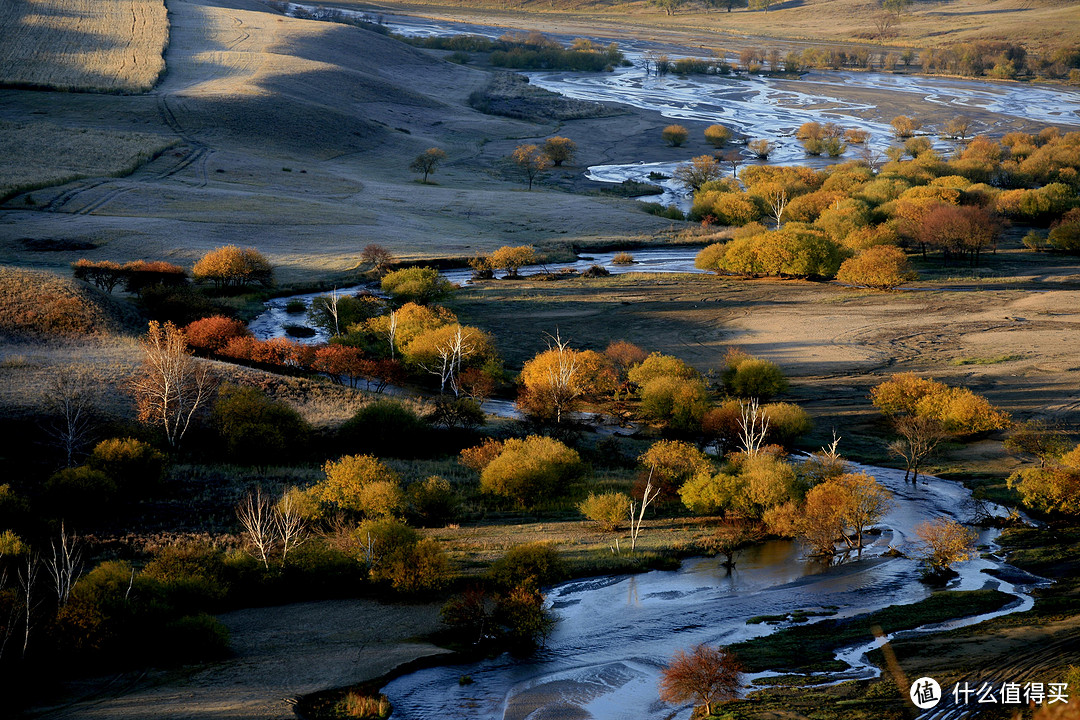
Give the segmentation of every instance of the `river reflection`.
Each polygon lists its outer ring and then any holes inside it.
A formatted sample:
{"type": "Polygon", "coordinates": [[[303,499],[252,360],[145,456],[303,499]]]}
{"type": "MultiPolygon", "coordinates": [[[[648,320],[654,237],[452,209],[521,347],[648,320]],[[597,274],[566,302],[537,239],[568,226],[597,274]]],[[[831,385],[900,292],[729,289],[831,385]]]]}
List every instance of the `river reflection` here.
{"type": "MultiPolygon", "coordinates": [[[[425,670],[395,680],[385,688],[399,718],[555,719],[593,718],[597,720],[648,719],[689,718],[691,707],[673,708],[657,700],[658,672],[674,652],[703,642],[724,645],[769,633],[774,628],[766,623],[746,624],[754,616],[835,609],[838,617],[848,617],[891,605],[916,603],[930,593],[918,580],[917,561],[884,554],[891,545],[903,548],[917,523],[943,515],[966,521],[974,512],[969,492],[959,483],[933,478],[916,489],[904,483],[902,471],[853,464],[853,469],[868,472],[893,491],[896,502],[861,557],[830,566],[805,559],[803,549],[794,542],[772,541],[744,550],[730,576],[717,558],[688,559],[679,570],[571,581],[550,589],[548,598],[559,621],[545,649],[527,660],[505,656],[467,665],[425,670]],[[475,683],[459,687],[458,677],[469,674],[475,683]]],[[[1021,611],[1031,606],[1025,589],[997,579],[983,571],[1006,567],[991,556],[961,565],[961,576],[950,586],[956,589],[996,588],[1018,597],[1004,612],[1021,611]]],[[[862,650],[844,657],[853,667],[848,676],[871,677],[878,671],[861,661],[862,650]]],[[[982,531],[979,542],[992,544],[998,531],[982,531]]]]}

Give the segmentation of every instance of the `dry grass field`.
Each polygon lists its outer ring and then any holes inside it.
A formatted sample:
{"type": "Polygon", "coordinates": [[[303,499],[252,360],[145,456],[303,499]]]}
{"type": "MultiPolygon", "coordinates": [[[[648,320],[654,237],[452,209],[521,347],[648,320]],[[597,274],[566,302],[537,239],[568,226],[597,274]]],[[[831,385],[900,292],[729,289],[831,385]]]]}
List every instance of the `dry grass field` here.
{"type": "Polygon", "coordinates": [[[165,68],[163,52],[168,42],[169,28],[165,4],[160,0],[6,0],[0,6],[0,85],[67,90],[110,92],[144,92],[152,88],[165,68]]]}
{"type": "MultiPolygon", "coordinates": [[[[114,131],[94,128],[71,128],[44,121],[12,122],[0,120],[0,199],[42,188],[61,185],[83,178],[127,175],[164,150],[176,144],[176,139],[147,133],[114,131]]],[[[32,204],[32,197],[23,204],[32,204]]]]}
{"type": "MultiPolygon", "coordinates": [[[[375,2],[361,1],[349,3],[376,11],[421,13],[439,17],[567,33],[587,32],[593,36],[608,31],[633,29],[654,39],[667,33],[689,35],[706,47],[735,47],[767,37],[812,43],[876,42],[875,19],[882,14],[880,3],[873,0],[793,0],[773,3],[768,12],[739,8],[730,13],[716,10],[706,12],[703,3],[691,2],[671,17],[647,0],[616,2],[609,0],[528,0],[506,3],[495,0],[436,0],[375,2]]],[[[891,30],[889,45],[920,47],[983,40],[1020,42],[1032,50],[1047,50],[1080,42],[1080,8],[1075,3],[1052,0],[948,0],[930,3],[912,3],[891,30]]]]}

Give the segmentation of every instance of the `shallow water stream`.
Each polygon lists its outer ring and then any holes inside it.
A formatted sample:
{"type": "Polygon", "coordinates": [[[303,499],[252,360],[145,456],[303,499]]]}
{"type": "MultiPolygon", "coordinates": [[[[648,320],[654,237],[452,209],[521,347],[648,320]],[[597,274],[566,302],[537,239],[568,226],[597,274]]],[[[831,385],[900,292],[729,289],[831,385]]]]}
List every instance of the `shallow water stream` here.
{"type": "MultiPolygon", "coordinates": [[[[857,465],[894,491],[896,503],[862,558],[828,566],[806,560],[798,543],[777,541],[744,550],[733,573],[728,576],[717,559],[690,559],[681,569],[567,582],[550,589],[549,600],[559,622],[545,649],[529,660],[506,656],[467,665],[428,669],[394,680],[385,689],[399,719],[472,718],[487,720],[542,720],[592,718],[599,720],[689,718],[692,707],[673,708],[657,700],[659,670],[675,652],[699,643],[728,644],[771,632],[770,625],[745,623],[750,617],[837,606],[837,618],[873,611],[890,605],[914,603],[926,597],[930,591],[918,581],[917,561],[882,556],[889,546],[907,547],[916,524],[943,515],[966,521],[976,511],[969,492],[958,483],[934,478],[915,489],[902,481],[902,471],[857,465]],[[467,674],[474,682],[461,687],[457,680],[467,674]]],[[[1027,592],[1039,579],[1031,577],[1028,586],[1005,582],[983,572],[1008,567],[992,557],[965,563],[950,589],[996,588],[1017,598],[1000,613],[1027,611],[1033,602],[1027,592]]],[[[878,670],[861,659],[873,643],[840,654],[853,668],[825,679],[875,676],[878,670]]],[[[982,531],[979,543],[991,545],[998,531],[982,531]]],[[[990,615],[957,621],[949,626],[978,622],[990,615]]]]}

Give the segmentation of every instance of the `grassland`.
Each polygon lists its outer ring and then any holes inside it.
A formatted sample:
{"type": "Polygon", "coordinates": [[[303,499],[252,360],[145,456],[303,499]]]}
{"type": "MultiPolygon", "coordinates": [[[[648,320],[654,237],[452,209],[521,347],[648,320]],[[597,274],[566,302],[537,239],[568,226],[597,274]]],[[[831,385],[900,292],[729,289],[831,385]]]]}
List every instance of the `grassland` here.
{"type": "Polygon", "coordinates": [[[169,27],[165,5],[161,0],[8,0],[0,6],[0,85],[69,91],[144,92],[151,89],[165,69],[163,54],[169,38],[169,27]]]}
{"type": "MultiPolygon", "coordinates": [[[[83,127],[75,129],[44,121],[12,122],[0,120],[0,201],[17,194],[60,185],[84,178],[99,178],[128,175],[158,154],[177,143],[177,139],[156,134],[118,131],[83,127]]],[[[24,205],[31,206],[36,202],[32,196],[23,199],[24,205]]]]}
{"type": "MultiPolygon", "coordinates": [[[[763,42],[761,38],[773,38],[800,44],[845,43],[881,44],[874,21],[882,14],[879,3],[862,0],[811,0],[773,3],[768,12],[741,8],[732,12],[706,11],[701,3],[692,2],[672,16],[645,0],[618,2],[610,0],[524,0],[510,4],[489,0],[436,0],[373,2],[362,0],[335,5],[353,5],[384,12],[395,10],[432,16],[558,32],[596,35],[619,31],[642,32],[653,38],[678,34],[691,37],[709,47],[733,49],[763,42]]],[[[929,47],[952,42],[1002,40],[1021,42],[1033,50],[1047,50],[1080,42],[1080,14],[1074,4],[1045,0],[1000,0],[991,5],[983,0],[950,0],[938,3],[912,3],[890,29],[884,42],[889,46],[929,47]]]]}

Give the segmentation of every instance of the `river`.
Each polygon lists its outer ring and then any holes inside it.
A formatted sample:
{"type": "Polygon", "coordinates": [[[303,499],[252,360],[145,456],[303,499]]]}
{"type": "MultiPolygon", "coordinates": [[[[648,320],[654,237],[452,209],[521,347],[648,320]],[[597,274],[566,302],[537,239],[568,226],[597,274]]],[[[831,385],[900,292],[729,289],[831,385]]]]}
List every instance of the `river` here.
{"type": "MultiPolygon", "coordinates": [[[[694,267],[694,260],[701,247],[674,245],[627,251],[591,252],[580,256],[572,261],[524,266],[520,271],[522,275],[552,272],[567,268],[581,272],[594,265],[602,266],[612,274],[635,272],[648,273],[700,273],[705,272],[694,267]],[[627,265],[614,264],[614,257],[621,252],[630,252],[635,262],[627,265]]],[[[266,340],[287,335],[286,327],[290,325],[307,325],[306,311],[294,314],[287,312],[288,303],[299,301],[309,308],[313,299],[330,293],[324,291],[272,298],[265,303],[265,310],[249,323],[249,328],[257,339],[266,340]]],[[[471,284],[472,270],[468,268],[446,269],[441,273],[453,283],[460,285],[471,284]]],[[[312,344],[325,343],[329,338],[328,333],[314,327],[315,334],[307,338],[294,338],[298,342],[312,344]]],[[[348,295],[363,291],[375,291],[374,285],[362,284],[337,289],[338,294],[348,295]]]]}
{"type": "MultiPolygon", "coordinates": [[[[657,688],[660,670],[674,652],[701,643],[725,645],[772,632],[768,624],[746,624],[750,617],[835,607],[840,618],[874,611],[891,605],[916,603],[930,594],[920,581],[917,561],[883,555],[889,547],[909,548],[916,524],[941,516],[970,521],[975,511],[970,492],[959,483],[935,478],[915,489],[904,482],[901,470],[854,465],[852,469],[871,473],[895,494],[895,506],[879,525],[882,531],[859,559],[829,566],[805,559],[798,543],[775,541],[744,550],[730,576],[715,557],[686,560],[680,569],[566,582],[550,589],[548,598],[558,623],[545,648],[529,659],[519,659],[507,655],[471,664],[432,668],[394,680],[384,690],[395,707],[394,717],[403,720],[439,718],[474,718],[480,720],[601,720],[690,718],[691,705],[675,708],[658,701],[657,688]],[[471,676],[473,684],[459,685],[461,675],[471,676]]],[[[1027,593],[1040,579],[1028,576],[1029,584],[1019,585],[993,577],[985,572],[1009,567],[992,555],[959,565],[960,576],[950,583],[950,590],[997,589],[1015,596],[1016,600],[999,612],[945,624],[947,628],[974,623],[995,615],[1029,610],[1033,601],[1027,593]]],[[[862,660],[872,643],[840,654],[853,668],[822,680],[877,676],[877,669],[862,660]]],[[[991,547],[999,531],[983,530],[978,542],[991,547]]],[[[1010,567],[1010,577],[1024,574],[1010,567]]]]}

